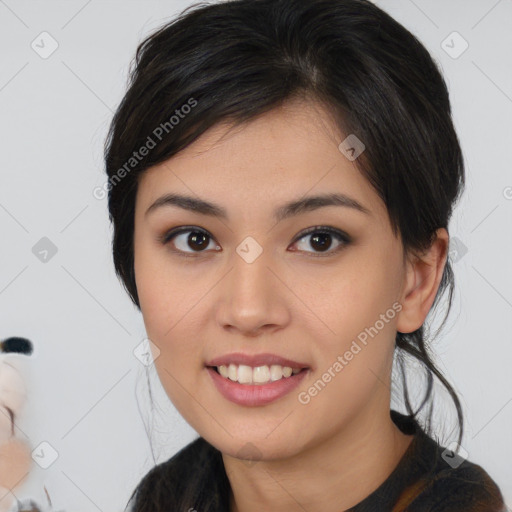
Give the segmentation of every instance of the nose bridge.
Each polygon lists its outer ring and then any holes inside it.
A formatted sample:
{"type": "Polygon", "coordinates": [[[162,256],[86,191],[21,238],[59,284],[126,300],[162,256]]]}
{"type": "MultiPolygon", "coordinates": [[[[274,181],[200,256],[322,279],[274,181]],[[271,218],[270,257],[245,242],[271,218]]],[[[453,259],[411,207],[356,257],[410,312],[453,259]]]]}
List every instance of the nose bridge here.
{"type": "Polygon", "coordinates": [[[242,288],[248,287],[254,292],[254,288],[259,289],[265,285],[270,277],[270,272],[269,268],[270,262],[268,257],[269,251],[264,249],[262,245],[254,237],[248,234],[236,248],[233,257],[234,270],[233,278],[235,286],[242,283],[242,288]]]}
{"type": "Polygon", "coordinates": [[[254,236],[248,235],[242,240],[236,248],[236,253],[246,264],[251,265],[258,260],[265,259],[261,257],[265,251],[262,245],[258,241],[254,236]]]}
{"type": "Polygon", "coordinates": [[[230,264],[231,270],[224,291],[227,299],[225,303],[229,307],[224,311],[229,317],[228,323],[235,325],[237,324],[239,328],[251,330],[256,329],[264,324],[275,323],[270,317],[276,314],[278,307],[274,302],[277,297],[279,282],[275,277],[271,269],[272,265],[270,251],[266,251],[258,241],[252,236],[247,236],[234,250],[230,264]]]}
{"type": "Polygon", "coordinates": [[[217,305],[217,320],[220,326],[234,328],[248,336],[257,336],[263,328],[282,329],[285,324],[290,321],[290,310],[282,299],[286,299],[286,288],[284,275],[280,277],[278,261],[274,261],[273,255],[277,253],[274,247],[275,238],[262,231],[255,231],[246,235],[233,249],[229,255],[228,266],[230,270],[222,284],[223,288],[220,292],[219,301],[217,305]]]}

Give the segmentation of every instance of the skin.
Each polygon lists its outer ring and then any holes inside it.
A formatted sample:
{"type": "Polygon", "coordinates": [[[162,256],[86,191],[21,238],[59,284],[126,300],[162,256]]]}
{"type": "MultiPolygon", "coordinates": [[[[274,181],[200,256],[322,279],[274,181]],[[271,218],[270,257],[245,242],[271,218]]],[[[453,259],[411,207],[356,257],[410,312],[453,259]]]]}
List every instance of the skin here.
{"type": "Polygon", "coordinates": [[[136,199],[134,245],[136,283],[147,334],[160,352],[154,351],[156,369],[167,395],[188,423],[221,452],[231,486],[231,512],[274,510],[339,512],[358,504],[389,477],[412,440],[397,428],[389,417],[391,366],[396,332],[412,332],[422,325],[436,295],[446,260],[449,233],[442,228],[429,251],[404,260],[400,239],[393,236],[385,205],[355,166],[337,148],[343,137],[326,111],[313,101],[293,100],[234,130],[226,123],[216,125],[178,155],[146,171],[141,178],[136,199]],[[309,364],[310,370],[298,388],[273,403],[255,407],[241,406],[228,401],[217,391],[204,365],[209,359],[235,351],[251,354],[269,352],[309,364]],[[366,327],[370,327],[398,301],[402,308],[307,405],[299,402],[298,396],[320,378],[366,327]],[[348,207],[328,206],[275,223],[270,213],[277,206],[308,194],[341,192],[357,200],[370,211],[370,216],[348,207]],[[230,220],[222,220],[169,206],[144,214],[156,199],[168,192],[181,193],[212,201],[227,209],[230,220]],[[321,251],[310,234],[296,240],[302,231],[313,226],[331,226],[348,234],[353,240],[346,245],[332,236],[328,250],[321,251]],[[202,249],[187,242],[188,232],[163,245],[157,238],[179,225],[201,228],[209,234],[202,249]],[[248,235],[255,239],[264,252],[249,264],[235,250],[248,235]],[[249,444],[254,447],[256,461],[244,460],[239,454],[249,444]],[[197,257],[181,256],[171,249],[184,251],[197,257]]]}

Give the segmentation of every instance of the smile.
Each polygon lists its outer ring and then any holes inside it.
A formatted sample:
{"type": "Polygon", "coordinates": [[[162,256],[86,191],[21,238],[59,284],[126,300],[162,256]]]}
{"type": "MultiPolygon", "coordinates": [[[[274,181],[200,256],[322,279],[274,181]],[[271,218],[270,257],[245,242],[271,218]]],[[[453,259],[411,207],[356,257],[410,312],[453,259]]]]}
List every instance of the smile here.
{"type": "Polygon", "coordinates": [[[248,406],[260,406],[268,404],[282,398],[296,388],[308,372],[309,368],[294,369],[277,365],[256,367],[252,368],[245,365],[229,365],[229,367],[222,365],[218,370],[216,366],[206,368],[216,388],[224,398],[239,405],[248,406]],[[224,377],[220,372],[227,373],[224,377]],[[260,382],[253,382],[254,378],[260,382]],[[247,381],[251,378],[251,383],[247,381]]]}
{"type": "Polygon", "coordinates": [[[232,381],[250,385],[252,384],[257,385],[265,384],[269,382],[274,382],[282,379],[287,378],[300,372],[303,368],[293,368],[288,366],[274,365],[269,366],[265,365],[254,367],[243,365],[230,364],[228,365],[222,365],[215,367],[218,373],[224,377],[232,381]]]}

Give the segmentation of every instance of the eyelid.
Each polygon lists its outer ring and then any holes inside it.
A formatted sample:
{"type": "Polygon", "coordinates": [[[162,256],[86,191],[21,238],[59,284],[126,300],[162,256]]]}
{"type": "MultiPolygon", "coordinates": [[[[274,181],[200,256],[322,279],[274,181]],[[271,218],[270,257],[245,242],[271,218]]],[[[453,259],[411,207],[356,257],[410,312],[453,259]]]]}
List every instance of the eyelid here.
{"type": "MultiPolygon", "coordinates": [[[[293,251],[296,252],[304,252],[315,257],[320,257],[333,255],[337,253],[352,242],[352,237],[342,230],[328,225],[317,225],[306,229],[300,232],[293,240],[292,245],[295,244],[303,238],[314,233],[323,233],[331,235],[339,241],[341,245],[332,250],[328,249],[325,253],[312,251],[293,251]]],[[[217,241],[207,230],[194,225],[186,225],[173,228],[165,232],[161,235],[157,237],[157,241],[164,245],[166,245],[177,236],[189,232],[196,232],[204,234],[213,241],[217,241]]],[[[190,252],[177,249],[172,249],[173,252],[186,257],[197,257],[207,253],[202,251],[197,252],[191,251],[190,252]]]]}
{"type": "Polygon", "coordinates": [[[313,226],[302,231],[298,234],[293,243],[310,234],[320,232],[334,235],[338,236],[343,239],[348,243],[352,241],[352,239],[347,233],[340,229],[331,226],[325,225],[316,225],[318,226],[313,226]]]}
{"type": "Polygon", "coordinates": [[[157,237],[157,241],[158,241],[164,245],[168,243],[171,239],[185,232],[194,231],[202,233],[208,235],[211,239],[215,238],[206,230],[197,226],[187,225],[189,226],[180,226],[169,230],[165,232],[161,235],[157,237]]]}

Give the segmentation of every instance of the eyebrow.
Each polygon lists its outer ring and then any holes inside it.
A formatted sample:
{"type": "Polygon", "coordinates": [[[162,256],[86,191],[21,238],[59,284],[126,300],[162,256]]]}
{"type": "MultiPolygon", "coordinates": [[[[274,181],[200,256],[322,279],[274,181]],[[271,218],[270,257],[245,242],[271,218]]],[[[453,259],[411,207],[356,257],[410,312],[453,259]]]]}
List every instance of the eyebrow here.
{"type": "MultiPolygon", "coordinates": [[[[338,206],[351,208],[371,216],[371,211],[354,199],[342,193],[333,193],[305,197],[287,203],[279,207],[274,210],[274,220],[279,221],[327,206],[338,206]]],[[[189,196],[174,193],[170,193],[162,196],[155,201],[146,211],[145,216],[159,208],[173,206],[177,207],[200,214],[229,220],[228,212],[221,206],[204,200],[189,196]]]]}

